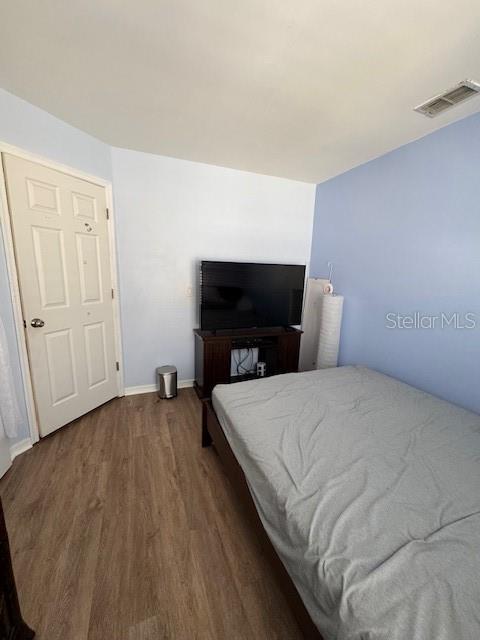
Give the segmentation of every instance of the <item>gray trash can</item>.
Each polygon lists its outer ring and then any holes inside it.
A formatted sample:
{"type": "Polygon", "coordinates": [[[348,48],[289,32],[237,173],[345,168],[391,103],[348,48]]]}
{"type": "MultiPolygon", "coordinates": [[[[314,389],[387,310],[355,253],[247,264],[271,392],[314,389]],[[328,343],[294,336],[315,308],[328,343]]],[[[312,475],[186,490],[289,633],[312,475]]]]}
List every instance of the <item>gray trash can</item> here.
{"type": "Polygon", "coordinates": [[[160,398],[165,399],[173,398],[177,396],[177,370],[175,366],[171,365],[166,365],[156,369],[158,385],[158,394],[160,398]]]}

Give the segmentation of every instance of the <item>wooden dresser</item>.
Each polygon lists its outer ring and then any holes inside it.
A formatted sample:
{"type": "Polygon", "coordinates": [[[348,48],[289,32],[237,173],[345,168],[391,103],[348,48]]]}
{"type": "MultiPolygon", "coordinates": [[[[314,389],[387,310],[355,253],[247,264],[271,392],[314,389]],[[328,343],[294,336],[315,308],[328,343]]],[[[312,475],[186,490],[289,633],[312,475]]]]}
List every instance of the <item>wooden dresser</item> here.
{"type": "Polygon", "coordinates": [[[34,638],[34,633],[25,623],[22,618],[15,583],[11,560],[9,544],[3,511],[3,507],[0,498],[0,640],[29,640],[34,638]]]}

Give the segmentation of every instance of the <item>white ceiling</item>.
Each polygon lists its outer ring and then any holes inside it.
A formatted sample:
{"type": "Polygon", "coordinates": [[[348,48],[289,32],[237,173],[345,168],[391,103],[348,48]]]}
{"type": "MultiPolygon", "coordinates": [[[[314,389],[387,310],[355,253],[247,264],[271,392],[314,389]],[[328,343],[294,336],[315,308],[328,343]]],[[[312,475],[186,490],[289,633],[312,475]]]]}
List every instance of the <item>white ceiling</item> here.
{"type": "Polygon", "coordinates": [[[415,105],[468,77],[480,81],[480,4],[479,0],[207,0],[0,0],[0,86],[112,145],[317,183],[480,109],[480,96],[432,120],[412,111],[415,105]]]}

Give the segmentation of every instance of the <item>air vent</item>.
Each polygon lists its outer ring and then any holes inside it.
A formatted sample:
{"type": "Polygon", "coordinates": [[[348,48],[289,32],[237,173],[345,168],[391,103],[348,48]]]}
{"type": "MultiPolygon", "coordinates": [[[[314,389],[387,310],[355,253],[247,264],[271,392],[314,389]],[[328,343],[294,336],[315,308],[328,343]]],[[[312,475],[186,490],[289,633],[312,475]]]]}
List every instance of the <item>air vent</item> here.
{"type": "Polygon", "coordinates": [[[469,80],[465,80],[456,86],[437,96],[428,100],[415,108],[415,110],[429,117],[434,117],[462,102],[480,93],[480,84],[469,80]]]}

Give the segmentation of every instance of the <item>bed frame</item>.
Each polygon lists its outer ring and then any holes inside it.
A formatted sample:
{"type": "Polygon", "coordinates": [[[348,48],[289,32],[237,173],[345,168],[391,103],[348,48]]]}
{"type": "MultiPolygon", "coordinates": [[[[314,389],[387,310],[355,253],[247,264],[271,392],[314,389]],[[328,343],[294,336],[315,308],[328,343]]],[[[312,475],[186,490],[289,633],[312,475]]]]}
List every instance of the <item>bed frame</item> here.
{"type": "Polygon", "coordinates": [[[224,470],[240,500],[256,536],[260,543],[263,551],[270,564],[279,585],[306,640],[323,640],[322,636],[313,622],[302,601],[293,582],[273,546],[261,522],[248,487],[244,473],[233,452],[227,440],[215,413],[210,400],[203,400],[202,405],[202,448],[213,444],[224,466],[224,470]]]}

